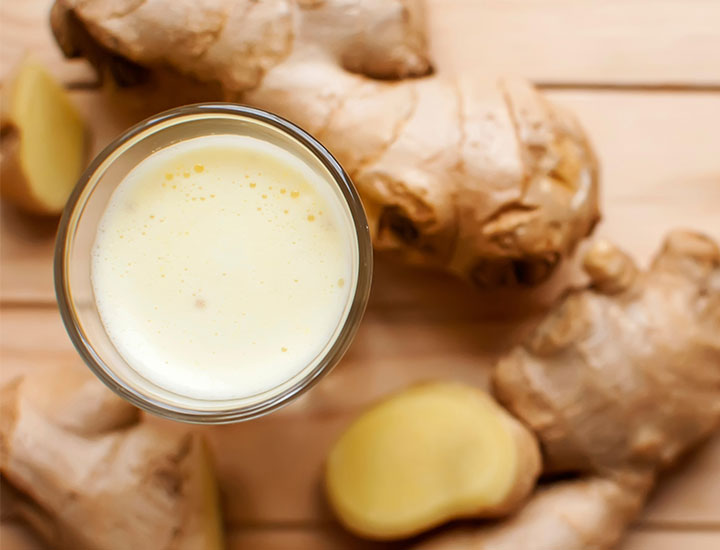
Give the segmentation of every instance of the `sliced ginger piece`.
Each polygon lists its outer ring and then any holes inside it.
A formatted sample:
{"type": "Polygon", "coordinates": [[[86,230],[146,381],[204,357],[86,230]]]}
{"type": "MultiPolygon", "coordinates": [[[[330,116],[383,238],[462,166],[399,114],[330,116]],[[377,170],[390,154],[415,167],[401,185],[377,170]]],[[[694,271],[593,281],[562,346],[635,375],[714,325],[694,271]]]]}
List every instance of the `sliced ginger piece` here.
{"type": "Polygon", "coordinates": [[[87,144],[86,134],[83,121],[64,90],[37,61],[27,58],[17,69],[13,78],[2,89],[0,124],[2,136],[0,143],[0,188],[3,198],[30,212],[40,214],[57,214],[61,212],[69,195],[84,167],[87,144]]]}
{"type": "Polygon", "coordinates": [[[483,391],[459,384],[438,382],[415,386],[391,397],[372,408],[355,421],[339,439],[329,454],[326,469],[326,488],[330,502],[341,522],[356,534],[375,539],[392,539],[411,536],[452,519],[470,517],[497,517],[516,509],[534,487],[540,468],[540,455],[535,437],[483,391]]]}

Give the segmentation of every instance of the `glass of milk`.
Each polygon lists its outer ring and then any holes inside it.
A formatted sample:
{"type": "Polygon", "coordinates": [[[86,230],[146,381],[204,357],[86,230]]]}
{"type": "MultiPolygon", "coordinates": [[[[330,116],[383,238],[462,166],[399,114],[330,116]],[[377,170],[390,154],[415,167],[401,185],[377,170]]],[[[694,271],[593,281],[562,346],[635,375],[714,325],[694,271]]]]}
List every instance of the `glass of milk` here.
{"type": "Polygon", "coordinates": [[[84,174],[69,201],[60,224],[55,259],[55,286],[61,314],[71,339],[85,362],[106,385],[134,404],[154,414],[186,422],[221,423],[250,419],[277,409],[310,388],[337,363],[350,344],[366,307],[372,272],[372,252],[366,216],[352,182],[331,154],[308,133],[271,113],[238,105],[220,103],[194,105],[162,113],[130,129],[102,152],[84,174]]]}

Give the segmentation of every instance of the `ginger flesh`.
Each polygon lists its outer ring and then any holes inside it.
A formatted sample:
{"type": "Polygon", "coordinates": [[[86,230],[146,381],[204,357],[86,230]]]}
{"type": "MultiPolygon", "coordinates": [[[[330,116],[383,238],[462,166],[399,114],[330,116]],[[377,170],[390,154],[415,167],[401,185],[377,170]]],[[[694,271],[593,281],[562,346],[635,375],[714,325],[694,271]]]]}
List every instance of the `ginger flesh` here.
{"type": "Polygon", "coordinates": [[[81,550],[122,550],[152,547],[159,550],[218,550],[224,547],[217,489],[208,450],[200,436],[190,433],[170,433],[140,422],[139,411],[115,395],[84,369],[42,369],[10,382],[1,389],[0,468],[4,482],[10,483],[18,495],[12,504],[13,513],[27,523],[53,548],[81,550]]]}
{"type": "Polygon", "coordinates": [[[20,65],[11,79],[4,85],[0,121],[2,132],[0,144],[0,187],[3,198],[32,213],[47,215],[57,214],[61,212],[69,195],[84,167],[87,146],[86,134],[83,121],[64,90],[47,72],[40,64],[28,57],[20,65]]]}
{"type": "Polygon", "coordinates": [[[392,539],[410,536],[455,518],[501,516],[517,508],[532,489],[539,473],[540,461],[537,444],[531,433],[502,409],[484,392],[464,385],[448,383],[428,383],[408,389],[381,402],[357,419],[338,440],[329,454],[326,467],[326,488],[330,503],[341,521],[356,534],[375,539],[392,539]]]}
{"type": "Polygon", "coordinates": [[[352,177],[364,201],[375,247],[407,262],[449,270],[480,286],[533,285],[545,280],[599,219],[596,164],[592,150],[574,117],[548,102],[526,82],[471,77],[459,80],[432,73],[427,51],[422,2],[411,0],[266,0],[208,0],[198,6],[165,0],[118,4],[110,0],[56,0],[52,15],[53,31],[67,56],[84,55],[100,69],[126,84],[148,77],[159,96],[168,71],[221,89],[225,97],[274,111],[305,128],[328,146],[352,177]]]}
{"type": "Polygon", "coordinates": [[[586,255],[584,265],[592,283],[586,288],[573,291],[559,303],[523,344],[499,361],[494,378],[495,394],[504,405],[536,433],[542,447],[546,472],[581,475],[581,480],[554,482],[538,491],[514,517],[498,524],[450,530],[419,545],[417,550],[514,550],[521,547],[536,550],[607,550],[613,548],[640,508],[658,473],[716,430],[720,422],[720,249],[710,238],[686,231],[674,231],[669,235],[647,271],[640,271],[629,257],[608,242],[598,241],[586,255]]]}

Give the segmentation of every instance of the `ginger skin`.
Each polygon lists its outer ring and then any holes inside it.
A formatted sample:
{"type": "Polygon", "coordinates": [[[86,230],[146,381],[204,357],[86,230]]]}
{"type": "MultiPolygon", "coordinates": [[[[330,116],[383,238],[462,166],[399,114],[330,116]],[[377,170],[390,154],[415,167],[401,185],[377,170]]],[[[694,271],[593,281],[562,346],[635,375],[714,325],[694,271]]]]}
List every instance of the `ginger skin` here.
{"type": "Polygon", "coordinates": [[[460,384],[436,382],[414,386],[384,400],[359,417],[343,434],[330,451],[326,465],[325,484],[330,503],[344,525],[359,535],[375,539],[393,539],[411,536],[452,519],[472,517],[501,517],[517,509],[534,487],[541,467],[537,442],[533,434],[481,390],[460,384]]]}
{"type": "Polygon", "coordinates": [[[107,389],[85,369],[43,369],[10,382],[0,390],[0,470],[4,479],[14,488],[11,508],[14,514],[27,523],[53,548],[81,550],[122,550],[152,547],[161,550],[219,550],[224,547],[217,491],[208,452],[202,439],[196,434],[170,434],[140,422],[139,411],[107,389]]]}
{"type": "Polygon", "coordinates": [[[497,365],[494,381],[496,397],[514,414],[534,430],[544,447],[547,471],[607,473],[625,469],[655,472],[671,464],[678,456],[711,433],[720,423],[720,250],[710,239],[693,233],[677,231],[670,234],[647,272],[639,272],[629,257],[605,242],[596,243],[585,258],[585,267],[592,279],[591,288],[570,294],[536,330],[525,345],[514,350],[497,365]]]}
{"type": "Polygon", "coordinates": [[[117,1],[105,0],[56,0],[52,15],[53,31],[67,56],[84,55],[104,73],[109,73],[125,84],[148,78],[159,80],[169,71],[220,88],[226,97],[274,111],[305,128],[326,144],[350,174],[363,197],[376,249],[388,251],[410,263],[443,268],[483,286],[539,284],[593,227],[598,220],[597,171],[593,152],[574,118],[550,104],[525,81],[458,80],[432,74],[426,50],[422,2],[411,0],[212,0],[201,3],[173,0],[117,1]]]}
{"type": "Polygon", "coordinates": [[[641,507],[648,488],[645,480],[637,480],[631,484],[598,477],[552,483],[539,488],[528,503],[515,515],[498,523],[479,528],[467,527],[452,529],[429,538],[413,548],[417,550],[599,550],[612,548],[626,528],[630,518],[634,517],[641,507]]]}
{"type": "Polygon", "coordinates": [[[591,279],[590,287],[571,292],[533,332],[525,343],[500,360],[494,375],[495,396],[515,415],[533,430],[542,444],[546,472],[580,474],[580,480],[555,482],[539,490],[516,516],[497,525],[452,530],[419,545],[418,550],[511,550],[531,547],[535,550],[605,550],[613,548],[640,508],[658,473],[716,430],[720,422],[720,248],[708,238],[691,232],[673,231],[647,271],[641,272],[627,255],[607,242],[596,242],[585,258],[584,266],[591,279]]]}

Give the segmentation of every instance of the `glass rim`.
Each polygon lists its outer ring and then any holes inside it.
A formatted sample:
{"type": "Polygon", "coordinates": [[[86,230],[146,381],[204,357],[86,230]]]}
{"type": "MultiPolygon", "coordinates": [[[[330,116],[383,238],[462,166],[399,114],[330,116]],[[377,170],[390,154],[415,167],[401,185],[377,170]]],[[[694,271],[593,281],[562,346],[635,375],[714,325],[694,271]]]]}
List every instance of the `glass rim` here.
{"type": "MultiPolygon", "coordinates": [[[[70,339],[84,362],[99,379],[114,392],[134,405],[155,415],[183,422],[203,424],[219,424],[237,422],[262,416],[280,408],[310,389],[340,361],[354,337],[367,304],[372,279],[373,255],[369,226],[361,200],[350,178],[336,159],[317,139],[295,124],[279,116],[264,110],[230,102],[211,102],[186,105],[158,113],[132,126],[106,146],[92,161],[80,177],[67,202],[58,226],[53,263],[55,294],[61,317],[70,339]],[[311,371],[281,392],[257,403],[225,409],[205,410],[171,404],[154,398],[121,378],[105,362],[95,350],[76,313],[69,281],[69,256],[76,228],[89,195],[84,192],[92,183],[92,190],[100,181],[99,171],[123,156],[111,158],[115,152],[123,147],[141,142],[151,129],[175,119],[186,118],[188,122],[212,114],[231,115],[269,125],[296,140],[322,164],[340,190],[350,212],[358,247],[358,271],[354,294],[349,298],[350,308],[335,339],[311,371]]],[[[213,400],[190,398],[199,401],[213,400]]]]}

